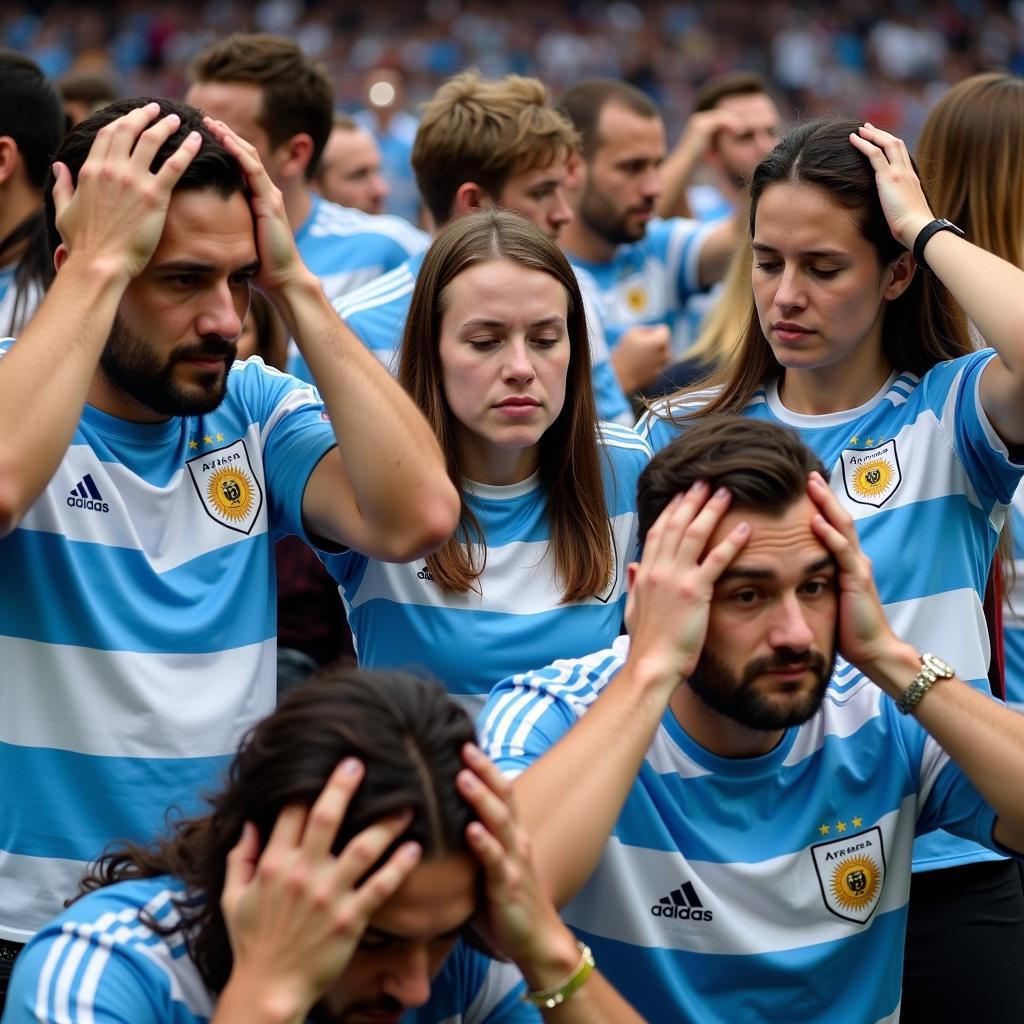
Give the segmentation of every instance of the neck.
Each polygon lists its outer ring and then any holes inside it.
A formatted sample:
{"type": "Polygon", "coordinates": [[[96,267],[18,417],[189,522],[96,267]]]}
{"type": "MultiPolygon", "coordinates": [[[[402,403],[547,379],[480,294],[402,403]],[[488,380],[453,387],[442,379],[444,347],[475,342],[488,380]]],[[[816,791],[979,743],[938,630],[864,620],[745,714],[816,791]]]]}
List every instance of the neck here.
{"type": "Polygon", "coordinates": [[[785,407],[795,413],[806,415],[821,415],[854,409],[870,400],[879,390],[892,372],[892,367],[879,348],[871,351],[859,350],[842,363],[814,369],[785,369],[779,383],[779,397],[785,407]]]}
{"type": "Polygon", "coordinates": [[[504,449],[478,443],[473,439],[463,439],[460,445],[460,459],[462,472],[465,477],[478,483],[494,486],[506,486],[522,482],[537,470],[539,463],[539,449],[537,445],[520,449],[504,449]]]}
{"type": "Polygon", "coordinates": [[[87,404],[109,415],[132,422],[141,423],[155,423],[167,421],[171,417],[158,413],[141,403],[109,381],[100,368],[96,370],[86,396],[87,404]]]}
{"type": "Polygon", "coordinates": [[[293,233],[297,233],[309,216],[313,205],[312,193],[302,177],[280,185],[284,202],[286,215],[293,233]]]}
{"type": "Polygon", "coordinates": [[[770,732],[751,729],[712,709],[699,699],[687,683],[683,682],[675,690],[668,704],[681,728],[700,746],[718,756],[732,759],[751,758],[764,755],[777,747],[784,735],[784,729],[770,732]]]}
{"type": "Polygon", "coordinates": [[[585,224],[581,217],[577,214],[570,223],[562,228],[559,244],[569,255],[588,262],[597,263],[606,263],[611,261],[618,246],[597,234],[585,224]]]}
{"type": "MultiPolygon", "coordinates": [[[[24,182],[11,180],[0,193],[0,244],[27,219],[41,208],[41,196],[39,192],[27,186],[24,182]]],[[[23,242],[4,252],[0,257],[0,266],[5,266],[19,261],[24,253],[27,243],[23,242]]]]}

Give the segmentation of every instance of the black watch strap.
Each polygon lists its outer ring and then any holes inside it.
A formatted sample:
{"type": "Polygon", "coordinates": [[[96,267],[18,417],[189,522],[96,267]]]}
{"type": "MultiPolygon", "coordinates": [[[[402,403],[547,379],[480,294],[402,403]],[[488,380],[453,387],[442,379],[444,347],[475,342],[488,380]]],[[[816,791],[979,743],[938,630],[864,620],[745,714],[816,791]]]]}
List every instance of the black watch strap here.
{"type": "Polygon", "coordinates": [[[924,258],[924,249],[930,239],[937,233],[941,231],[950,231],[962,238],[966,237],[965,232],[952,222],[944,218],[938,218],[930,222],[922,228],[914,242],[912,251],[916,263],[923,270],[931,270],[924,258]]]}

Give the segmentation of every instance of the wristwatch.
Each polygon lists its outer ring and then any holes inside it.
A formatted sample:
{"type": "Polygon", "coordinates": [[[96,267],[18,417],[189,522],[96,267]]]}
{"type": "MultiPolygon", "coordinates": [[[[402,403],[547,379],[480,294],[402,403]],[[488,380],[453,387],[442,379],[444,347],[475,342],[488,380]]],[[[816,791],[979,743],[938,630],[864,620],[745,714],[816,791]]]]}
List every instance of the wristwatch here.
{"type": "Polygon", "coordinates": [[[943,231],[950,231],[962,238],[966,237],[965,232],[946,218],[939,218],[931,221],[922,228],[915,239],[912,250],[915,261],[921,269],[927,271],[931,269],[927,264],[924,258],[924,249],[929,240],[937,233],[943,231]]]}
{"type": "Polygon", "coordinates": [[[921,669],[907,689],[896,701],[897,710],[904,714],[908,714],[914,710],[931,687],[940,679],[952,678],[955,674],[954,668],[949,664],[931,653],[920,654],[922,665],[921,669]]]}

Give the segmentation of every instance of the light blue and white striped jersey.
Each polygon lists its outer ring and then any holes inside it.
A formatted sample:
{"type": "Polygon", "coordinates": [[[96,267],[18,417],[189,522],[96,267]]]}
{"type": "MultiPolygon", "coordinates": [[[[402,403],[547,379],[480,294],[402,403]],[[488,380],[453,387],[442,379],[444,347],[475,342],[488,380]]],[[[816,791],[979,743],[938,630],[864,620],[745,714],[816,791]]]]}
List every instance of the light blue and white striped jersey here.
{"type": "MultiPolygon", "coordinates": [[[[153,923],[168,930],[181,924],[179,904],[185,897],[181,883],[168,875],[156,878],[120,882],[86,895],[37,933],[18,959],[8,995],[4,1024],[208,1024],[217,1003],[188,953],[182,931],[163,936],[152,931],[153,923]]],[[[430,999],[424,1006],[401,1017],[403,1024],[534,1024],[541,1020],[538,1011],[520,1001],[525,985],[516,968],[489,959],[459,942],[433,982],[430,999]]]]}
{"type": "Polygon", "coordinates": [[[0,907],[0,938],[23,942],[75,892],[82,868],[114,839],[144,842],[159,832],[170,807],[197,813],[200,793],[214,789],[245,731],[274,708],[276,676],[276,610],[272,542],[285,533],[303,535],[301,504],[308,476],[335,440],[316,391],[254,358],[231,369],[226,400],[213,413],[152,424],[128,422],[86,405],[76,432],[49,485],[11,534],[0,540],[0,907]]]}
{"type": "MultiPolygon", "coordinates": [[[[780,744],[767,755],[744,759],[721,758],[697,744],[670,710],[665,714],[596,869],[585,887],[562,911],[563,918],[591,948],[607,977],[647,1020],[711,1024],[866,1024],[898,1020],[913,836],[939,825],[980,842],[992,842],[993,812],[937,743],[866,678],[848,666],[836,675],[819,711],[807,724],[787,730],[780,744]]],[[[520,772],[548,751],[583,715],[624,663],[630,641],[623,636],[608,650],[513,677],[495,688],[480,718],[482,747],[508,775],[520,772]]]]}
{"type": "MultiPolygon", "coordinates": [[[[413,290],[425,253],[411,258],[402,266],[335,302],[334,308],[357,336],[392,373],[397,372],[398,354],[410,305],[413,290]]],[[[587,320],[592,368],[591,374],[599,419],[632,427],[632,410],[615,373],[601,323],[597,285],[587,273],[577,271],[587,320]]]]}
{"type": "Polygon", "coordinates": [[[18,263],[0,269],[0,337],[9,334],[13,335],[21,331],[33,315],[43,296],[43,290],[34,282],[21,292],[19,304],[19,290],[14,286],[18,263]]]}
{"type": "Polygon", "coordinates": [[[376,561],[356,552],[320,555],[343,597],[360,665],[371,668],[424,668],[475,714],[490,690],[500,679],[527,666],[542,666],[555,658],[580,656],[600,644],[610,643],[620,632],[625,607],[625,566],[633,559],[636,542],[636,490],[638,476],[649,460],[649,448],[631,429],[603,423],[600,448],[614,551],[614,569],[602,594],[568,604],[562,604],[563,585],[554,567],[546,498],[537,474],[518,484],[503,487],[466,482],[466,498],[482,530],[487,551],[476,545],[477,563],[485,566],[476,588],[464,593],[445,592],[435,583],[425,561],[397,564],[376,561]]]}
{"type": "Polygon", "coordinates": [[[1015,574],[1014,585],[1005,596],[1003,613],[1006,701],[1009,705],[1024,713],[1024,484],[1017,489],[1011,508],[1011,526],[1015,574]]]}
{"type": "MultiPolygon", "coordinates": [[[[428,235],[399,217],[387,215],[371,215],[330,202],[313,193],[311,213],[295,235],[298,250],[304,262],[319,279],[326,295],[332,302],[400,265],[410,257],[425,250],[431,241],[428,235]]],[[[293,340],[289,347],[288,371],[306,382],[313,381],[309,369],[293,340]]]]}
{"type": "MultiPolygon", "coordinates": [[[[922,651],[932,651],[952,662],[961,677],[987,692],[990,648],[983,610],[985,584],[1007,508],[1024,468],[1014,464],[982,407],[978,390],[981,373],[994,351],[988,349],[937,365],[922,376],[895,372],[872,398],[856,409],[818,416],[795,414],[781,404],[776,380],[757,391],[743,414],[793,427],[831,473],[831,488],[854,519],[863,548],[872,561],[879,593],[895,632],[922,651]]],[[[995,858],[993,854],[938,833],[922,839],[915,848],[915,870],[924,870],[995,858]]],[[[683,428],[654,414],[667,406],[663,403],[644,416],[637,428],[657,453],[683,428]]],[[[709,399],[706,391],[677,399],[671,408],[682,414],[709,399]]]]}
{"type": "MultiPolygon", "coordinates": [[[[600,296],[600,308],[607,344],[614,349],[623,333],[632,326],[666,324],[672,329],[674,339],[685,329],[687,304],[692,296],[703,291],[698,278],[698,266],[701,249],[707,237],[717,226],[683,218],[651,221],[642,240],[618,246],[612,261],[600,263],[580,259],[569,253],[574,266],[589,273],[596,283],[600,296]]],[[[673,340],[675,354],[681,354],[683,344],[673,340]]]]}

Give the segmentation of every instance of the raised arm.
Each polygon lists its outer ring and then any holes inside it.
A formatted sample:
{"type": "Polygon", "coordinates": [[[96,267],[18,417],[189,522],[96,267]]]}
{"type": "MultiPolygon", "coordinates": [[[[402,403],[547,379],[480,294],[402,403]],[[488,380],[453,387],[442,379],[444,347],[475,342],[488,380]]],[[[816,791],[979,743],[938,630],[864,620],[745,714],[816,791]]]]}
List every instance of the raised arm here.
{"type": "MultiPolygon", "coordinates": [[[[986,341],[998,353],[982,373],[980,389],[982,405],[1000,436],[1010,445],[1024,444],[1024,271],[949,231],[939,231],[927,242],[923,255],[929,268],[949,290],[986,341]]],[[[912,252],[920,231],[935,218],[927,202],[903,141],[866,123],[851,139],[852,144],[869,158],[875,171],[881,202],[894,237],[912,252]]]]}
{"type": "Polygon", "coordinates": [[[30,323],[0,361],[0,537],[14,529],[54,474],[73,436],[124,291],[147,264],[161,237],[172,190],[201,146],[199,134],[190,134],[155,174],[149,170],[155,154],[180,125],[176,113],[152,122],[160,107],[153,103],[136,109],[100,129],[74,186],[67,166],[55,163],[53,197],[62,244],[57,252],[57,277],[30,323]]]}
{"type": "MultiPolygon", "coordinates": [[[[999,816],[992,835],[1007,848],[1024,853],[1024,718],[955,677],[939,680],[914,707],[912,713],[963,772],[999,816]]],[[[839,652],[895,701],[905,694],[923,666],[919,652],[896,636],[886,620],[874,583],[870,562],[861,550],[854,523],[820,476],[814,473],[808,485],[809,494],[822,511],[812,525],[838,562],[840,591],[839,652]]]]}
{"type": "Polygon", "coordinates": [[[407,561],[430,552],[448,537],[459,519],[459,496],[449,478],[440,447],[427,422],[403,390],[340,319],[324,295],[318,279],[303,265],[296,249],[279,190],[272,184],[254,149],[221,122],[206,119],[208,126],[242,165],[250,185],[261,265],[257,283],[278,309],[307,362],[331,418],[337,445],[312,472],[304,493],[303,516],[310,534],[383,560],[407,561]]]}
{"type": "Polygon", "coordinates": [[[746,541],[745,523],[705,555],[708,539],[729,505],[729,494],[720,492],[710,497],[705,484],[698,484],[671,502],[648,533],[641,562],[630,566],[631,587],[626,614],[631,640],[629,655],[623,667],[576,725],[552,748],[513,783],[520,816],[532,839],[536,867],[556,904],[562,905],[573,897],[594,870],[676,687],[691,674],[704,643],[714,582],[746,541]]]}

